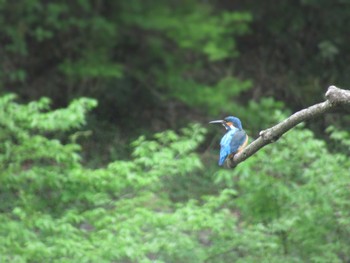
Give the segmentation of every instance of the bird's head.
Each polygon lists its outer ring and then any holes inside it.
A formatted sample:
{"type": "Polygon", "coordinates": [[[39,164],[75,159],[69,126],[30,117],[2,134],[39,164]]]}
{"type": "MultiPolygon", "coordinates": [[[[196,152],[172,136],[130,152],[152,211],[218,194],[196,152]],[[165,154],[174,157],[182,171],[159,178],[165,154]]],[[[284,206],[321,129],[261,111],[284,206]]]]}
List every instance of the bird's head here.
{"type": "Polygon", "coordinates": [[[240,119],[236,117],[232,116],[227,116],[229,117],[224,118],[224,120],[216,120],[209,122],[209,123],[213,124],[218,123],[223,125],[226,129],[227,130],[235,128],[237,128],[241,130],[243,129],[242,126],[240,119]]]}

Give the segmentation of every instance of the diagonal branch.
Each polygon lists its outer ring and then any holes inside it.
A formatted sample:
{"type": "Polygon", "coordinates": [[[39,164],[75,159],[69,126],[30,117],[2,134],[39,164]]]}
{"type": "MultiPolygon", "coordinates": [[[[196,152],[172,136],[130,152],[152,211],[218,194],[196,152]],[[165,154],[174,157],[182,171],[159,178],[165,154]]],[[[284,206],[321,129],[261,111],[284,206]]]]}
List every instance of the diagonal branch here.
{"type": "Polygon", "coordinates": [[[259,150],[265,146],[276,141],[280,137],[289,130],[298,124],[306,120],[314,118],[327,112],[339,106],[344,105],[350,105],[350,90],[346,90],[340,89],[334,86],[330,86],[327,91],[325,95],[326,101],[319,103],[297,112],[292,115],[288,118],[274,126],[266,130],[261,131],[258,138],[251,143],[243,150],[232,158],[226,160],[226,167],[233,168],[241,162],[245,160],[254,154],[259,150]]]}

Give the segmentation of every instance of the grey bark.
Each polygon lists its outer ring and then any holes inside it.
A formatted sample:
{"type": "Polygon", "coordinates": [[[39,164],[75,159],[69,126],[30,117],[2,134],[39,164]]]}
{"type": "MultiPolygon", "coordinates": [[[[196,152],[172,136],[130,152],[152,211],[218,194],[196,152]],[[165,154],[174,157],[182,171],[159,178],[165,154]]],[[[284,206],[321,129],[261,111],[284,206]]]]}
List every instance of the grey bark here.
{"type": "Polygon", "coordinates": [[[324,114],[340,106],[345,105],[350,105],[350,90],[340,89],[334,86],[330,86],[327,91],[325,95],[326,99],[324,102],[316,104],[305,109],[299,111],[295,113],[283,121],[272,127],[268,129],[264,130],[259,133],[259,137],[251,143],[243,150],[232,158],[227,158],[226,163],[227,168],[233,168],[254,154],[263,147],[276,141],[285,133],[289,130],[294,127],[298,124],[302,122],[316,117],[324,114]]]}

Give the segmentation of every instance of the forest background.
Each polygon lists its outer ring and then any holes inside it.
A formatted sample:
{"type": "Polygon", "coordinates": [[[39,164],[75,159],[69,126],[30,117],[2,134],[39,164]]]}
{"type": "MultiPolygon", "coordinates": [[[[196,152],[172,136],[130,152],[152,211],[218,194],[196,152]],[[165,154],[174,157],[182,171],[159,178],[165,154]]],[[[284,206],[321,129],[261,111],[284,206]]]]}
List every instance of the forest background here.
{"type": "Polygon", "coordinates": [[[280,121],[296,111],[321,101],[328,86],[333,84],[348,90],[350,81],[350,2],[342,0],[254,1],[144,0],[112,1],[101,0],[51,1],[38,0],[18,1],[0,1],[0,262],[350,262],[350,155],[349,108],[343,108],[299,125],[273,144],[266,147],[234,169],[224,169],[217,166],[220,139],[225,131],[220,127],[209,127],[208,121],[231,115],[239,117],[252,141],[263,130],[280,121]]]}

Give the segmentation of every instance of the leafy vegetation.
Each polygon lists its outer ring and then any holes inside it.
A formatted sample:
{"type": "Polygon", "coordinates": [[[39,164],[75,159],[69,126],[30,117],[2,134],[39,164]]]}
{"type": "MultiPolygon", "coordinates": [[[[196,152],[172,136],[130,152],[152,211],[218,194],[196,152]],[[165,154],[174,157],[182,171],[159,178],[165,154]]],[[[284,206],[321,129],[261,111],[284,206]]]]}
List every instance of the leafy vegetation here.
{"type": "Polygon", "coordinates": [[[52,137],[53,132],[67,132],[80,127],[84,122],[84,113],[97,105],[93,99],[81,99],[73,102],[65,109],[49,110],[47,98],[24,105],[17,104],[11,94],[0,99],[1,151],[0,155],[1,173],[0,195],[1,201],[0,232],[3,237],[0,242],[1,260],[5,262],[92,262],[130,262],[255,262],[260,259],[270,262],[290,261],[339,262],[350,260],[350,255],[346,247],[349,241],[349,200],[350,162],[346,155],[329,153],[324,142],[314,138],[311,132],[303,128],[290,132],[273,147],[266,148],[234,170],[220,170],[215,177],[207,178],[216,188],[217,193],[173,202],[167,184],[176,178],[184,181],[196,174],[206,173],[202,162],[195,150],[204,139],[205,129],[196,124],[182,130],[180,135],[170,131],[156,134],[151,141],[141,137],[133,143],[133,159],[125,161],[116,161],[98,169],[86,169],[80,162],[80,146],[73,142],[63,142],[52,137]],[[304,143],[296,145],[296,141],[304,143]]]}
{"type": "Polygon", "coordinates": [[[350,173],[348,115],[341,115],[345,108],[297,127],[232,170],[217,168],[218,144],[222,131],[217,127],[207,127],[202,124],[227,115],[239,116],[251,140],[260,131],[283,119],[295,110],[321,100],[327,84],[346,86],[349,79],[349,47],[347,40],[349,5],[344,1],[250,1],[145,1],[139,0],[117,1],[53,1],[32,0],[28,1],[0,1],[0,57],[0,218],[0,262],[349,262],[350,258],[348,247],[350,232],[349,195],[350,173]]]}

